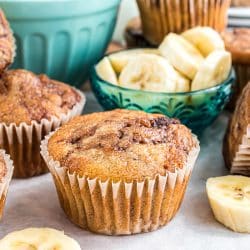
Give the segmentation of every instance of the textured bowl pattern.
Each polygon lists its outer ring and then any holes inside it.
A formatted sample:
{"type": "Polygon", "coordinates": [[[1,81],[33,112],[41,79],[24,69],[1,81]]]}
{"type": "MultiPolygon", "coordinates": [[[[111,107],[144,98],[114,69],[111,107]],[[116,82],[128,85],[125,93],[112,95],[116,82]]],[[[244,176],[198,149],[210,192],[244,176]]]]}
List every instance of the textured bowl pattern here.
{"type": "Polygon", "coordinates": [[[90,2],[75,0],[70,1],[62,0],[52,2],[44,0],[38,3],[30,1],[0,1],[1,8],[5,11],[16,38],[17,54],[13,68],[24,68],[32,71],[36,73],[45,73],[52,78],[78,86],[83,83],[87,76],[92,65],[103,55],[112,36],[116,20],[120,0],[112,0],[108,2],[94,0],[90,2]]]}
{"type": "Polygon", "coordinates": [[[208,89],[197,91],[182,93],[164,93],[135,90],[123,88],[106,82],[97,75],[95,68],[93,68],[91,74],[91,83],[92,89],[98,101],[105,110],[110,110],[120,108],[138,110],[143,110],[150,113],[161,113],[171,117],[175,117],[179,119],[196,133],[200,133],[216,119],[228,101],[231,93],[232,85],[235,79],[234,71],[232,70],[228,78],[224,83],[208,89]]]}

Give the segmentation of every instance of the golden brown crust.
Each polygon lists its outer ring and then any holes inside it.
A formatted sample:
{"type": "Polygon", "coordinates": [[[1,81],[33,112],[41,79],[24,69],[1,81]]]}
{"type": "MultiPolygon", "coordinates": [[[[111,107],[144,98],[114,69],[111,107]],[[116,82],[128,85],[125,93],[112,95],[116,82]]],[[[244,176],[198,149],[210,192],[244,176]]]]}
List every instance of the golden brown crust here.
{"type": "Polygon", "coordinates": [[[7,173],[7,169],[5,161],[3,157],[3,154],[2,156],[0,152],[0,183],[6,175],[7,173]]]}
{"type": "Polygon", "coordinates": [[[235,111],[230,122],[225,135],[224,140],[223,151],[225,162],[228,168],[231,168],[232,163],[237,151],[239,150],[239,146],[242,142],[242,137],[246,134],[247,128],[247,127],[250,123],[250,81],[243,90],[241,95],[237,102],[235,111]]]}
{"type": "Polygon", "coordinates": [[[5,16],[2,10],[0,8],[0,73],[6,69],[13,61],[14,56],[15,52],[15,48],[13,35],[5,16]]]}
{"type": "Polygon", "coordinates": [[[23,122],[30,125],[32,121],[40,122],[43,118],[49,120],[54,116],[59,117],[63,114],[67,113],[75,104],[81,100],[80,96],[74,89],[67,85],[57,81],[49,79],[46,75],[36,75],[31,72],[24,70],[11,70],[3,73],[2,77],[0,80],[0,122],[8,125],[12,123],[18,125],[23,122]]]}
{"type": "Polygon", "coordinates": [[[231,5],[234,6],[250,6],[250,0],[232,0],[231,5]]]}
{"type": "Polygon", "coordinates": [[[224,39],[226,49],[232,54],[233,63],[235,63],[250,64],[250,28],[237,28],[235,29],[226,31],[222,33],[223,41],[224,39]]]}
{"type": "Polygon", "coordinates": [[[48,145],[49,154],[55,161],[59,161],[62,166],[68,168],[70,172],[77,172],[80,176],[84,175],[93,178],[120,180],[122,179],[127,181],[136,180],[142,180],[146,178],[153,178],[157,174],[164,175],[168,171],[174,172],[176,168],[182,168],[186,163],[189,152],[197,145],[192,136],[190,130],[183,125],[177,120],[168,118],[166,116],[155,114],[148,114],[138,111],[120,110],[108,111],[110,112],[95,113],[75,118],[55,132],[49,140],[48,145]]]}

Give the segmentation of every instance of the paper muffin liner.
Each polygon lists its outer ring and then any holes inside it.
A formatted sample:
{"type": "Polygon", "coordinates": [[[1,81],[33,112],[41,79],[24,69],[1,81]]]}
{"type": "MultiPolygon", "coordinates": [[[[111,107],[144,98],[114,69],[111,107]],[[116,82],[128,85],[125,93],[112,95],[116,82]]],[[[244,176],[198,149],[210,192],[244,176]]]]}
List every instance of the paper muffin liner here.
{"type": "Polygon", "coordinates": [[[49,171],[40,154],[40,144],[42,139],[49,133],[65,123],[75,116],[80,115],[85,104],[85,98],[84,94],[77,90],[81,97],[81,101],[76,104],[67,114],[64,114],[60,117],[52,117],[50,120],[46,119],[42,119],[41,122],[32,121],[30,125],[23,123],[17,126],[17,125],[13,123],[7,126],[5,123],[0,123],[0,148],[5,149],[8,154],[10,155],[14,162],[15,167],[13,176],[16,178],[26,178],[43,174],[49,171]]]}
{"type": "Polygon", "coordinates": [[[243,136],[241,144],[239,146],[238,151],[237,151],[233,160],[231,169],[231,173],[236,174],[241,174],[250,176],[250,124],[248,124],[245,135],[243,136]]]}
{"type": "Polygon", "coordinates": [[[236,105],[236,103],[243,89],[249,81],[250,79],[250,63],[248,64],[242,64],[234,63],[233,66],[235,70],[236,76],[236,82],[233,87],[233,94],[228,105],[227,106],[230,110],[234,110],[236,105]]]}
{"type": "Polygon", "coordinates": [[[0,156],[3,156],[4,161],[6,165],[7,170],[6,174],[0,182],[0,220],[2,217],[6,198],[9,186],[13,173],[14,165],[13,167],[13,162],[10,158],[10,156],[6,154],[4,150],[0,150],[0,156]]]}
{"type": "Polygon", "coordinates": [[[227,11],[230,4],[230,0],[184,0],[180,1],[166,0],[159,1],[151,0],[137,0],[138,5],[142,21],[143,32],[147,40],[153,44],[159,45],[165,36],[170,32],[180,33],[187,29],[191,28],[195,26],[209,26],[213,28],[219,32],[223,31],[227,25],[227,11]]]}
{"type": "Polygon", "coordinates": [[[97,233],[111,235],[126,235],[152,231],[164,225],[173,218],[180,206],[196,159],[199,152],[199,145],[190,152],[187,163],[182,169],[178,169],[174,172],[167,172],[165,176],[158,175],[153,179],[146,178],[144,181],[138,182],[139,181],[127,182],[123,181],[115,182],[110,179],[103,181],[98,178],[91,179],[86,176],[80,176],[75,173],[69,173],[68,169],[60,165],[59,161],[54,161],[48,152],[47,143],[53,132],[42,141],[41,148],[41,153],[53,177],[61,206],[68,217],[72,222],[83,228],[97,233]]]}

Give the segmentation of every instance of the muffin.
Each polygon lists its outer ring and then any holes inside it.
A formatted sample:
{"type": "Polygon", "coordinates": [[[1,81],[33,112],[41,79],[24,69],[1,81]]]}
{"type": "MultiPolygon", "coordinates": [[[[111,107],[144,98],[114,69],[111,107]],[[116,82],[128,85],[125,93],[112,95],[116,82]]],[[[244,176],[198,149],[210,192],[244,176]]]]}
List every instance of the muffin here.
{"type": "Polygon", "coordinates": [[[231,174],[232,173],[242,174],[250,176],[250,81],[245,87],[237,103],[235,111],[232,118],[230,122],[224,139],[223,152],[226,165],[230,170],[231,174]]]}
{"type": "Polygon", "coordinates": [[[166,224],[176,213],[181,203],[195,161],[199,151],[198,141],[191,131],[177,120],[158,114],[149,114],[140,111],[122,110],[116,110],[76,117],[47,137],[42,143],[41,152],[54,178],[61,206],[71,221],[83,228],[98,233],[113,235],[119,235],[132,234],[152,231],[166,224]]]}
{"type": "Polygon", "coordinates": [[[138,5],[141,17],[142,23],[143,32],[146,39],[152,44],[159,45],[167,33],[171,32],[180,33],[192,27],[197,26],[209,26],[220,32],[224,30],[227,25],[227,11],[230,4],[230,0],[187,0],[183,1],[165,0],[161,1],[157,0],[137,0],[138,5]]]}
{"type": "Polygon", "coordinates": [[[250,6],[250,0],[232,0],[231,6],[237,7],[250,6]]]}
{"type": "Polygon", "coordinates": [[[15,43],[13,35],[5,16],[2,10],[0,8],[0,74],[12,63],[14,58],[15,52],[15,43]]]}
{"type": "Polygon", "coordinates": [[[250,79],[250,28],[235,28],[237,29],[229,30],[223,32],[222,36],[224,40],[226,49],[232,54],[233,67],[234,67],[236,74],[236,83],[234,87],[233,95],[229,104],[230,110],[235,108],[236,101],[244,87],[250,79]]]}
{"type": "Polygon", "coordinates": [[[79,91],[74,89],[67,85],[57,81],[49,79],[47,76],[43,75],[38,76],[26,70],[11,70],[3,73],[0,79],[0,148],[5,149],[14,161],[15,168],[14,173],[14,177],[21,178],[29,177],[49,172],[40,155],[40,143],[44,136],[70,119],[74,116],[80,114],[85,102],[85,96],[79,91]]]}
{"type": "Polygon", "coordinates": [[[7,193],[12,176],[13,172],[13,163],[9,156],[4,152],[6,151],[0,150],[0,219],[2,218],[4,206],[5,206],[5,202],[7,193]]]}
{"type": "Polygon", "coordinates": [[[133,17],[128,23],[125,29],[124,36],[124,37],[126,41],[127,48],[132,48],[151,47],[155,47],[146,40],[143,34],[142,28],[141,25],[141,19],[138,17],[133,17]]]}

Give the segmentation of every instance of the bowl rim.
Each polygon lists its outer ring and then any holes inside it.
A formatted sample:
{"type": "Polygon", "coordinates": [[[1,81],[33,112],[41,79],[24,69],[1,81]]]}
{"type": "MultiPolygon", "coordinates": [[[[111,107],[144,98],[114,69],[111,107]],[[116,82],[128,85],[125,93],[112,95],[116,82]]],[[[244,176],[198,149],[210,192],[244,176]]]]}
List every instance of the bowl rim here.
{"type": "Polygon", "coordinates": [[[90,74],[90,80],[91,84],[93,84],[92,82],[93,80],[91,79],[94,74],[95,79],[96,78],[103,83],[108,86],[116,88],[123,91],[132,92],[136,92],[141,94],[145,93],[148,94],[172,96],[176,96],[181,95],[179,96],[188,95],[195,95],[207,93],[216,91],[219,89],[231,84],[235,79],[235,71],[232,65],[228,77],[221,83],[211,87],[203,89],[193,91],[183,92],[158,92],[154,91],[140,90],[128,88],[113,84],[103,79],[97,72],[96,67],[99,62],[105,57],[121,52],[129,50],[146,49],[156,49],[154,48],[147,48],[141,47],[143,48],[136,48],[122,49],[114,52],[108,53],[107,53],[92,66],[90,74]]]}

